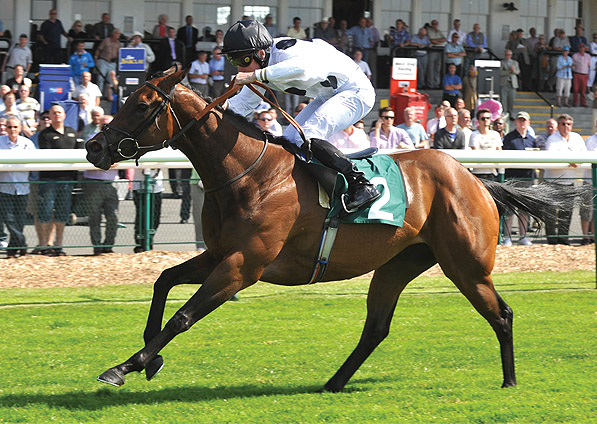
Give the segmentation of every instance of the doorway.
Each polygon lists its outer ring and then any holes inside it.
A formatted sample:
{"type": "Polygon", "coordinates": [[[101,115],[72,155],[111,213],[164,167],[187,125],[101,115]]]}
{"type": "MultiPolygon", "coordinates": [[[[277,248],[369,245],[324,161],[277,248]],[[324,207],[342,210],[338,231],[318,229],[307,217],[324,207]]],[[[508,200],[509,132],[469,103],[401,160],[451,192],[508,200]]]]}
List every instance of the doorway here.
{"type": "Polygon", "coordinates": [[[350,28],[358,24],[360,17],[362,17],[365,11],[371,11],[370,7],[372,7],[372,0],[334,0],[333,3],[332,15],[336,21],[336,29],[339,28],[339,24],[341,20],[347,20],[347,27],[350,28]]]}

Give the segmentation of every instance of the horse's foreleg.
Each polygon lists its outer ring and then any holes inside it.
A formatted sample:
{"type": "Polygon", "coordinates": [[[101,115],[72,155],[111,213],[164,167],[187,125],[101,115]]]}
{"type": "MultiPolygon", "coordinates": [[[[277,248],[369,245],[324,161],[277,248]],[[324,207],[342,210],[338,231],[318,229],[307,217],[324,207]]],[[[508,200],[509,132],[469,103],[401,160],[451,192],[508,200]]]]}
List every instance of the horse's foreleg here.
{"type": "Polygon", "coordinates": [[[99,376],[97,380],[117,386],[123,385],[125,381],[125,375],[133,371],[141,371],[155,360],[159,352],[177,335],[187,330],[196,322],[224,303],[239,291],[253,284],[257,279],[254,272],[248,275],[242,271],[244,259],[241,253],[236,253],[220,263],[216,267],[200,288],[175,314],[157,334],[148,341],[144,347],[125,362],[108,370],[99,376]]]}
{"type": "MultiPolygon", "coordinates": [[[[216,264],[206,250],[203,253],[183,263],[163,271],[159,278],[154,284],[154,289],[152,301],[144,334],[144,340],[146,344],[160,332],[162,323],[166,300],[170,290],[175,286],[181,284],[194,284],[201,283],[209,276],[216,264]]],[[[163,358],[158,354],[145,369],[147,380],[151,380],[163,367],[163,358]]]]}
{"type": "Polygon", "coordinates": [[[356,348],[341,367],[325,386],[326,390],[334,392],[341,391],[352,376],[373,351],[388,335],[394,311],[399,295],[410,281],[424,271],[435,264],[435,259],[429,248],[424,244],[410,246],[389,262],[376,270],[370,286],[367,301],[368,312],[362,336],[356,348]]]}
{"type": "Polygon", "coordinates": [[[183,263],[163,271],[154,284],[152,301],[144,334],[144,340],[146,344],[160,332],[162,323],[166,300],[170,290],[176,285],[185,284],[199,284],[206,280],[217,264],[205,250],[203,253],[183,263]]]}

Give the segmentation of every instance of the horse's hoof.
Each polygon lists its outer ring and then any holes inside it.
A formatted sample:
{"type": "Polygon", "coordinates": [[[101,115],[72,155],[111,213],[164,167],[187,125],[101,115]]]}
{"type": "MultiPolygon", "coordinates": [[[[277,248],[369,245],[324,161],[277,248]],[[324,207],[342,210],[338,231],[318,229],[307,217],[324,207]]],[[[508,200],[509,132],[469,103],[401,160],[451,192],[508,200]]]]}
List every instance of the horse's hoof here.
{"type": "Polygon", "coordinates": [[[123,374],[121,372],[117,371],[113,368],[108,370],[99,376],[97,377],[97,381],[113,385],[113,386],[120,387],[125,383],[125,379],[123,374]]]}
{"type": "Polygon", "coordinates": [[[341,387],[338,386],[329,382],[324,386],[324,390],[327,392],[337,393],[342,391],[343,390],[343,386],[341,387]]]}
{"type": "Polygon", "coordinates": [[[515,381],[512,381],[508,382],[504,382],[501,387],[503,388],[514,387],[516,386],[516,382],[515,381]]]}
{"type": "Polygon", "coordinates": [[[146,377],[147,381],[149,381],[163,368],[164,364],[163,358],[161,355],[157,355],[155,359],[150,362],[145,368],[146,377]]]}

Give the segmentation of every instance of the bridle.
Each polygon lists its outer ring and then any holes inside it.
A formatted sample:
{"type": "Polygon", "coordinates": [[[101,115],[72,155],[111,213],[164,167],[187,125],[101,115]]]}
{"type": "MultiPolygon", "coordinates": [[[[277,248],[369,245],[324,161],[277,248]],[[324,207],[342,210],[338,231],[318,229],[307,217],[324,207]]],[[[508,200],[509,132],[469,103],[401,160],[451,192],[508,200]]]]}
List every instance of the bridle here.
{"type": "Polygon", "coordinates": [[[113,150],[117,153],[124,159],[134,159],[138,160],[144,153],[161,149],[172,145],[172,137],[157,144],[148,146],[142,146],[137,142],[138,137],[142,134],[154,123],[159,129],[158,119],[162,112],[169,108],[171,111],[180,128],[180,123],[174,111],[171,106],[172,100],[172,96],[176,88],[174,84],[169,94],[157,86],[149,82],[145,82],[144,85],[149,87],[161,95],[162,99],[161,103],[130,133],[127,131],[109,124],[104,125],[101,130],[108,143],[109,151],[114,145],[109,143],[108,131],[115,131],[124,135],[125,137],[120,139],[113,150]],[[125,143],[131,143],[130,147],[125,143]]]}
{"type": "MultiPolygon", "coordinates": [[[[175,142],[181,137],[195,124],[212,110],[238,91],[243,87],[236,84],[234,79],[227,91],[204,108],[182,128],[182,126],[171,105],[173,101],[172,96],[178,84],[174,85],[168,93],[156,85],[146,81],[144,85],[156,91],[162,98],[161,103],[131,132],[122,129],[109,124],[104,125],[101,130],[108,144],[108,150],[112,150],[119,154],[123,159],[135,159],[138,166],[138,160],[144,153],[170,147],[176,148],[175,142]],[[154,123],[159,130],[158,118],[166,109],[169,109],[178,125],[179,131],[162,142],[148,146],[140,146],[137,139],[154,123]],[[125,135],[117,143],[114,149],[114,143],[109,143],[108,131],[114,131],[125,135]]],[[[270,88],[259,82],[248,84],[250,89],[280,111],[283,116],[298,130],[302,138],[306,141],[302,128],[288,113],[281,108],[277,101],[272,102],[263,96],[252,84],[258,85],[273,94],[270,88]]],[[[257,158],[245,171],[222,184],[212,188],[206,188],[205,193],[218,190],[238,180],[247,174],[258,164],[265,154],[268,146],[268,138],[265,137],[263,150],[257,158]]]]}

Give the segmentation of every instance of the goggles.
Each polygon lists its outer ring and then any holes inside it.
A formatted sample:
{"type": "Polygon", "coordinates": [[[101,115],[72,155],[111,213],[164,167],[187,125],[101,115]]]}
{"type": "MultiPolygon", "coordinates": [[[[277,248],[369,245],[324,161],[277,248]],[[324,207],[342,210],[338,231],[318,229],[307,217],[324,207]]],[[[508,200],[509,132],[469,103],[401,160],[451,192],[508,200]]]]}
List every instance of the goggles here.
{"type": "Polygon", "coordinates": [[[242,56],[238,56],[234,57],[230,55],[226,55],[226,56],[228,60],[233,66],[238,67],[246,67],[250,65],[253,60],[253,53],[252,53],[242,56]]]}

